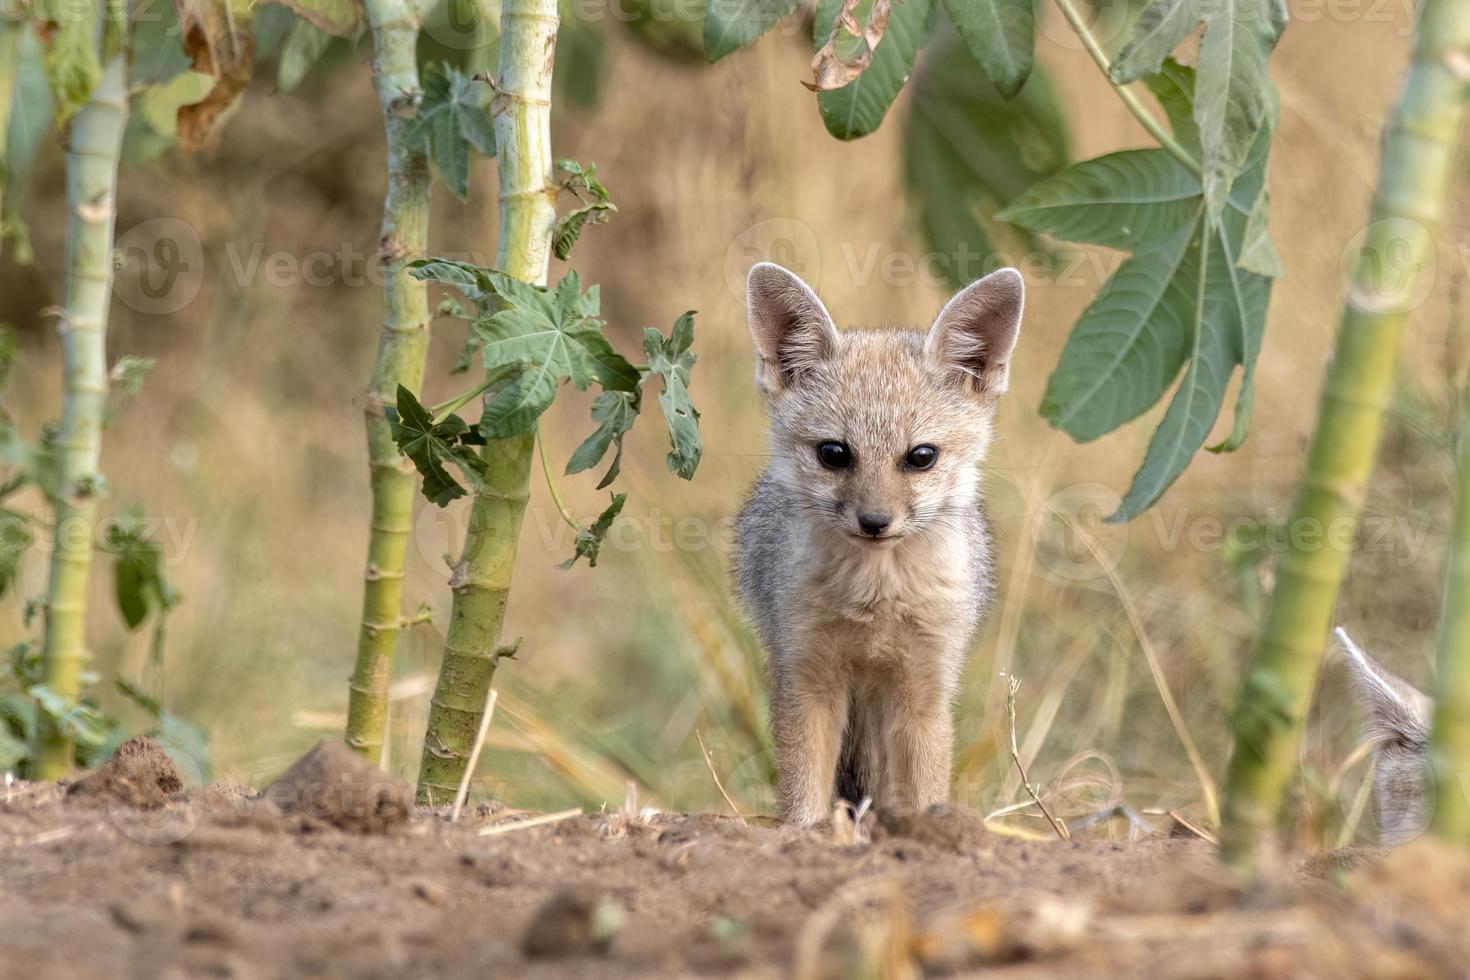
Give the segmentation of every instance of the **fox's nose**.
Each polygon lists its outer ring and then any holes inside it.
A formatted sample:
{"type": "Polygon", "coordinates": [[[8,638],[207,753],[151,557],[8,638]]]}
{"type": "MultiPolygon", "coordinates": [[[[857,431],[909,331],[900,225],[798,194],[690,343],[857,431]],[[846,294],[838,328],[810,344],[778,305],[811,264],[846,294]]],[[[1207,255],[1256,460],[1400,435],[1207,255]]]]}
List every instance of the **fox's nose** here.
{"type": "Polygon", "coordinates": [[[875,537],[881,534],[891,524],[891,515],[881,512],[859,512],[856,516],[861,529],[864,533],[875,537]]]}

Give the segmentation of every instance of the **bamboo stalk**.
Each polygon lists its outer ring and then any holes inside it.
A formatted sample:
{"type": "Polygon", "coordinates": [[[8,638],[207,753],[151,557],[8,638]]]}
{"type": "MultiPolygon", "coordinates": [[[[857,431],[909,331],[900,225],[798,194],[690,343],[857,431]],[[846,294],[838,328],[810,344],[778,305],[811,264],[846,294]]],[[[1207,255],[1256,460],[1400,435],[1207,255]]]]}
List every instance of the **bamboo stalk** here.
{"type": "Polygon", "coordinates": [[[1462,845],[1470,844],[1470,712],[1470,432],[1462,422],[1458,445],[1458,483],[1453,531],[1446,563],[1444,597],[1438,634],[1438,676],[1430,753],[1436,788],[1431,829],[1442,838],[1462,845]]]}
{"type": "MultiPolygon", "coordinates": [[[[85,646],[85,614],[98,498],[103,488],[98,467],[108,387],[105,340],[113,277],[112,251],[118,159],[128,111],[125,53],[118,53],[107,62],[94,92],[70,124],[66,158],[68,216],[63,314],[60,323],[63,375],[62,421],[55,443],[60,489],[55,508],[54,540],[46,601],[43,652],[43,683],[66,703],[74,703],[80,694],[82,670],[88,658],[85,646]]],[[[73,741],[44,710],[38,714],[33,778],[47,782],[68,774],[73,766],[73,741]]]]}
{"type": "Polygon", "coordinates": [[[1402,91],[1384,134],[1378,186],[1365,239],[1349,286],[1293,517],[1291,545],[1282,558],[1267,617],[1256,646],[1251,673],[1239,696],[1234,721],[1235,747],[1228,774],[1222,839],[1224,859],[1238,866],[1252,867],[1276,822],[1297,755],[1312,688],[1325,647],[1339,586],[1348,562],[1385,409],[1391,398],[1396,358],[1404,325],[1415,300],[1421,271],[1433,252],[1453,170],[1455,143],[1467,93],[1466,65],[1470,52],[1470,0],[1423,0],[1412,54],[1402,91]]]}
{"type": "MultiPolygon", "coordinates": [[[[473,500],[464,547],[450,581],[453,597],[439,677],[431,704],[417,791],[419,803],[434,805],[451,802],[466,767],[500,652],[500,639],[520,531],[527,504],[535,434],[529,433],[489,443],[481,453],[488,466],[483,489],[473,500]]],[[[496,268],[522,281],[545,284],[555,215],[550,126],[551,91],[558,18],[556,0],[505,0],[501,17],[500,77],[492,109],[497,143],[500,224],[496,268]]]]}
{"type": "Polygon", "coordinates": [[[388,712],[388,694],[395,644],[405,624],[402,609],[405,558],[412,530],[416,483],[414,471],[397,449],[383,406],[394,401],[399,384],[416,393],[422,385],[430,331],[426,284],[409,276],[406,263],[423,256],[427,243],[431,177],[426,150],[408,141],[422,94],[415,56],[421,16],[414,0],[367,0],[365,7],[374,42],[374,78],[387,136],[388,183],[382,217],[379,256],[384,272],[384,316],[379,335],[378,355],[364,406],[372,490],[372,511],[356,664],[351,681],[346,736],[347,744],[375,763],[381,759],[388,712]]]}

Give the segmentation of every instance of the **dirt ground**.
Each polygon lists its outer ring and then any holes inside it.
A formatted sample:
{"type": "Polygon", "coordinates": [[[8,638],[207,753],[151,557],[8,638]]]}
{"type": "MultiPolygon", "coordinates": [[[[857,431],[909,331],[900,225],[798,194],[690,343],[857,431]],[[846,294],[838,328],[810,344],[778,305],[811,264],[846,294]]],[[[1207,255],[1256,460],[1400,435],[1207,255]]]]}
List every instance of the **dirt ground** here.
{"type": "Polygon", "coordinates": [[[1285,873],[1269,885],[1242,886],[1214,866],[1210,845],[1198,839],[1031,841],[989,834],[976,816],[959,810],[802,830],[724,816],[630,812],[539,816],[480,806],[451,825],[445,814],[410,807],[406,787],[363,767],[341,747],[324,743],[262,794],[231,787],[183,788],[162,752],[137,739],[101,771],[70,786],[17,783],[0,790],[0,970],[4,977],[186,976],[291,977],[487,976],[923,976],[983,972],[1000,976],[1299,977],[1465,977],[1470,949],[1464,917],[1470,895],[1470,862],[1422,841],[1389,855],[1351,854],[1285,873]]]}

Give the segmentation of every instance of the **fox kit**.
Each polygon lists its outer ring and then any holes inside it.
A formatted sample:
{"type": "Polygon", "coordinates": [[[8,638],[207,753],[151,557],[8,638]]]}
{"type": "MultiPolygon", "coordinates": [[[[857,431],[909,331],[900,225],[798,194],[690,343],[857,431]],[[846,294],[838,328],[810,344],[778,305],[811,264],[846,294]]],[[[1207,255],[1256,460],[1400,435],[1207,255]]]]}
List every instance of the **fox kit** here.
{"type": "Polygon", "coordinates": [[[968,644],[992,588],[991,544],[979,497],[979,467],[988,449],[995,403],[1007,386],[1009,361],[1022,321],[1023,283],[1015,269],[1002,269],[959,292],[926,332],[899,330],[839,332],[819,299],[799,278],[777,265],[762,262],[748,278],[749,323],[756,349],[756,380],[770,416],[770,462],[736,523],[736,578],[739,593],[767,652],[781,817],[806,824],[830,817],[834,793],[855,804],[868,797],[877,805],[902,809],[927,807],[947,799],[953,738],[951,711],[968,644]]]}
{"type": "Polygon", "coordinates": [[[1369,658],[1340,627],[1335,633],[1345,652],[1358,697],[1367,717],[1367,734],[1377,745],[1374,773],[1374,797],[1380,844],[1391,846],[1411,840],[1424,830],[1429,820],[1426,790],[1429,778],[1428,747],[1434,701],[1369,658]]]}

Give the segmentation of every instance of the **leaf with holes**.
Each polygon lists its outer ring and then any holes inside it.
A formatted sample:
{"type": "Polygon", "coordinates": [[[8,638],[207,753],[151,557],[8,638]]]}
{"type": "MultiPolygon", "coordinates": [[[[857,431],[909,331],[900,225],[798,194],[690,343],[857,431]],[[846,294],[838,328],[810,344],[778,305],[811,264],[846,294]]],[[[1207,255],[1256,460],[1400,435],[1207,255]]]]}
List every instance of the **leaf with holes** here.
{"type": "Polygon", "coordinates": [[[650,374],[658,374],[664,383],[658,398],[669,429],[672,448],[667,458],[669,469],[685,480],[692,479],[702,454],[701,438],[698,424],[700,415],[692,403],[688,389],[696,356],[691,349],[694,331],[694,311],[688,311],[678,319],[668,339],[652,328],[645,328],[644,350],[648,360],[650,374]]]}

